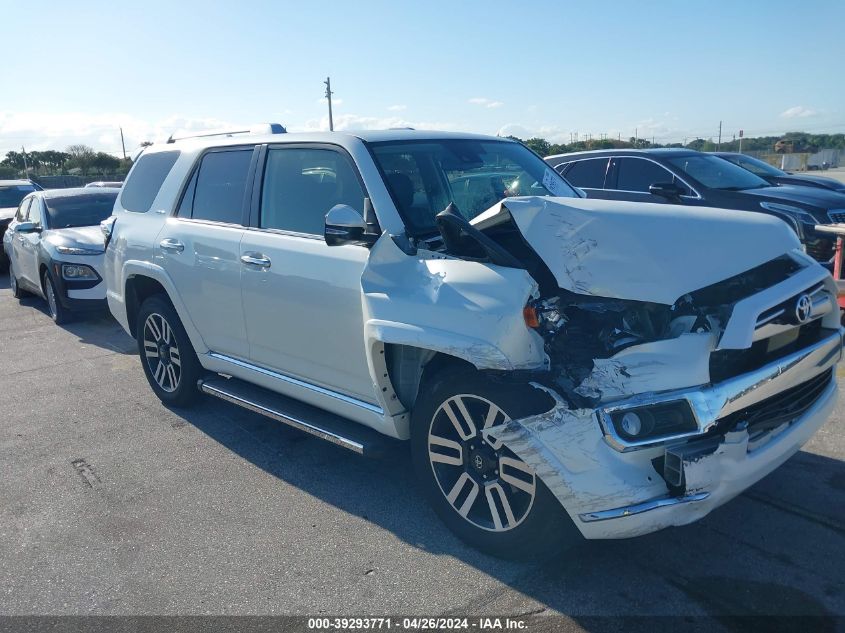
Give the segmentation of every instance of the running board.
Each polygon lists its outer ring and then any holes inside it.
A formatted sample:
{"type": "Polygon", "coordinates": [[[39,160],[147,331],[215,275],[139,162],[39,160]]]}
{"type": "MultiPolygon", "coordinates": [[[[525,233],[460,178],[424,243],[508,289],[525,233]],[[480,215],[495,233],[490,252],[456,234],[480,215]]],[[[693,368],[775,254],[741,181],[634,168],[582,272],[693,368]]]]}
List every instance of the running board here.
{"type": "Polygon", "coordinates": [[[384,454],[391,439],[369,428],[318,408],[302,402],[235,378],[226,378],[220,375],[198,380],[198,387],[202,392],[277,421],[367,457],[374,457],[384,454]]]}

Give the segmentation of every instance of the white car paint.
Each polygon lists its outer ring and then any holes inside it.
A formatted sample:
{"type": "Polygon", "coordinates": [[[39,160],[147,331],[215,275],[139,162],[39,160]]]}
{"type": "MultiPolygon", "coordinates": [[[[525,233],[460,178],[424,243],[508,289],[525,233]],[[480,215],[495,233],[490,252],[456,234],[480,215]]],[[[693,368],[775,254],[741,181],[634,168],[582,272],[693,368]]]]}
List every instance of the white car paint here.
{"type": "MultiPolygon", "coordinates": [[[[111,311],[125,329],[131,331],[125,293],[127,280],[141,274],[159,282],[169,294],[205,369],[235,376],[331,411],[396,438],[408,438],[407,390],[391,382],[385,352],[392,347],[415,350],[422,365],[437,352],[460,358],[483,370],[544,372],[550,365],[542,336],[525,324],[522,310],[539,292],[537,282],[524,270],[464,259],[421,248],[411,254],[398,245],[407,239],[404,225],[363,140],[421,138],[424,133],[396,132],[360,134],[324,133],[186,141],[148,148],[145,153],[179,150],[180,155],[146,214],[126,211],[118,198],[114,235],[106,256],[107,297],[111,311]],[[228,243],[224,259],[207,259],[200,237],[207,230],[210,240],[246,241],[248,230],[219,231],[170,218],[199,154],[207,147],[305,142],[334,144],[349,153],[358,168],[384,232],[372,248],[345,246],[325,250],[323,244],[286,239],[290,266],[278,278],[253,271],[240,274],[242,304],[231,285],[220,298],[222,278],[232,285],[238,276],[232,266],[239,244],[228,243]],[[327,304],[342,296],[343,314],[328,309],[310,310],[307,330],[300,330],[305,306],[313,304],[313,296],[277,297],[280,288],[292,290],[296,279],[319,281],[327,304]],[[281,353],[267,338],[273,330],[309,333],[296,353],[281,353]],[[354,344],[339,356],[314,333],[334,332],[344,318],[342,340],[354,344]],[[162,238],[177,234],[187,242],[181,257],[164,255],[157,246],[162,238]],[[349,306],[350,277],[360,275],[360,311],[349,306]],[[334,257],[348,265],[349,275],[338,275],[334,257]],[[308,271],[296,271],[298,253],[307,261],[308,271]],[[245,317],[241,309],[246,305],[265,314],[245,317]]],[[[764,395],[806,379],[835,364],[842,352],[837,313],[833,309],[822,317],[824,327],[836,333],[820,359],[797,362],[759,382],[712,386],[709,373],[710,354],[721,347],[745,349],[753,342],[755,319],[761,312],[819,282],[835,297],[835,288],[826,271],[797,251],[798,241],[784,223],[763,216],[726,211],[604,201],[530,197],[503,201],[473,221],[480,229],[512,218],[528,243],[546,263],[562,289],[584,295],[671,304],[686,293],[719,282],[784,254],[804,263],[800,272],[738,303],[727,323],[716,323],[713,332],[678,331],[675,337],[632,346],[609,358],[597,359],[593,370],[577,387],[581,395],[595,399],[595,406],[573,410],[559,392],[550,391],[557,404],[547,413],[512,422],[490,431],[534,467],[587,538],[626,537],[696,520],[776,467],[806,441],[829,414],[836,395],[835,381],[804,416],[749,453],[749,433],[728,434],[714,454],[688,464],[694,496],[636,513],[626,507],[663,501],[667,489],[651,462],[667,452],[664,445],[623,452],[610,443],[598,420],[602,407],[632,398],[682,397],[697,405],[717,403],[702,420],[730,412],[734,402],[749,402],[748,393],[764,395]],[[592,516],[622,508],[618,517],[595,520],[592,516]]]]}
{"type": "Polygon", "coordinates": [[[751,269],[789,251],[801,248],[798,238],[783,221],[763,214],[697,207],[589,199],[560,199],[533,197],[506,199],[473,220],[473,224],[480,228],[500,222],[507,216],[512,217],[525,238],[550,268],[561,288],[583,294],[660,303],[671,305],[683,295],[751,269]],[[714,257],[715,250],[729,256],[714,257]]]}

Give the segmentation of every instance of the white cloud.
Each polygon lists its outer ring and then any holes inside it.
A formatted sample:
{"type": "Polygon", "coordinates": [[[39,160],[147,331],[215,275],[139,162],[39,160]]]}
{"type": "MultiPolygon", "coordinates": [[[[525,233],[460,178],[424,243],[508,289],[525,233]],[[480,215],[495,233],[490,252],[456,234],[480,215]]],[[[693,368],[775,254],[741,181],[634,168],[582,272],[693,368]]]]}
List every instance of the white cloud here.
{"type": "Polygon", "coordinates": [[[815,116],[818,112],[813,109],[798,105],[793,107],[789,108],[779,115],[783,118],[803,118],[815,116]]]}
{"type": "Polygon", "coordinates": [[[388,111],[392,111],[396,112],[403,111],[407,109],[407,105],[401,104],[395,104],[397,105],[392,105],[387,108],[388,111]]]}
{"type": "Polygon", "coordinates": [[[477,97],[468,99],[468,103],[482,106],[486,108],[497,108],[503,106],[504,104],[503,102],[490,99],[483,97],[477,97]]]}
{"type": "Polygon", "coordinates": [[[237,126],[230,122],[214,118],[190,118],[175,115],[156,120],[150,120],[123,113],[106,113],[94,114],[70,112],[66,113],[0,112],[0,156],[11,150],[19,150],[23,144],[27,150],[63,149],[69,145],[81,143],[92,146],[96,151],[104,151],[117,155],[121,155],[120,130],[122,126],[126,148],[128,154],[143,141],[163,140],[172,134],[181,135],[211,130],[232,129],[237,126]]]}

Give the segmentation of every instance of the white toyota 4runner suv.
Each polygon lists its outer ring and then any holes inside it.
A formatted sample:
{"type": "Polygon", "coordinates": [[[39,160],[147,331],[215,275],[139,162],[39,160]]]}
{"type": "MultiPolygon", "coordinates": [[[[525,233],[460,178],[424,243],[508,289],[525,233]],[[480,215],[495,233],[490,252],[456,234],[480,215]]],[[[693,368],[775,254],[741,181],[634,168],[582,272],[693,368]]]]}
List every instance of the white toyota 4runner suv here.
{"type": "Polygon", "coordinates": [[[399,130],[382,132],[246,135],[183,140],[153,145],[137,159],[104,230],[109,238],[105,260],[108,304],[117,321],[137,340],[142,366],[156,395],[169,406],[188,406],[201,391],[362,453],[397,448],[388,438],[410,440],[412,460],[423,489],[441,518],[459,537],[492,554],[515,557],[547,552],[574,538],[622,538],[692,522],[743,491],[793,455],[827,419],[836,401],[835,367],[843,348],[835,285],[827,271],[803,253],[795,234],[778,218],[722,210],[584,199],[538,157],[520,143],[484,136],[399,130]]]}

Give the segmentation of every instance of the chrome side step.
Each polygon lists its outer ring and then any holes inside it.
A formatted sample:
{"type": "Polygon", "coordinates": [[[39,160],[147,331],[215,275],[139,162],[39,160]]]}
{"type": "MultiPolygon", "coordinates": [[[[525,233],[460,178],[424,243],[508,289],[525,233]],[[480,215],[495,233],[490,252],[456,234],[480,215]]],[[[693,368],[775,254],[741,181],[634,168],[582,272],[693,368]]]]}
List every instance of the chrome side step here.
{"type": "Polygon", "coordinates": [[[202,392],[285,424],[291,427],[332,443],[364,456],[377,456],[383,454],[391,440],[373,430],[318,408],[235,378],[226,378],[219,375],[198,380],[198,387],[202,392]]]}

